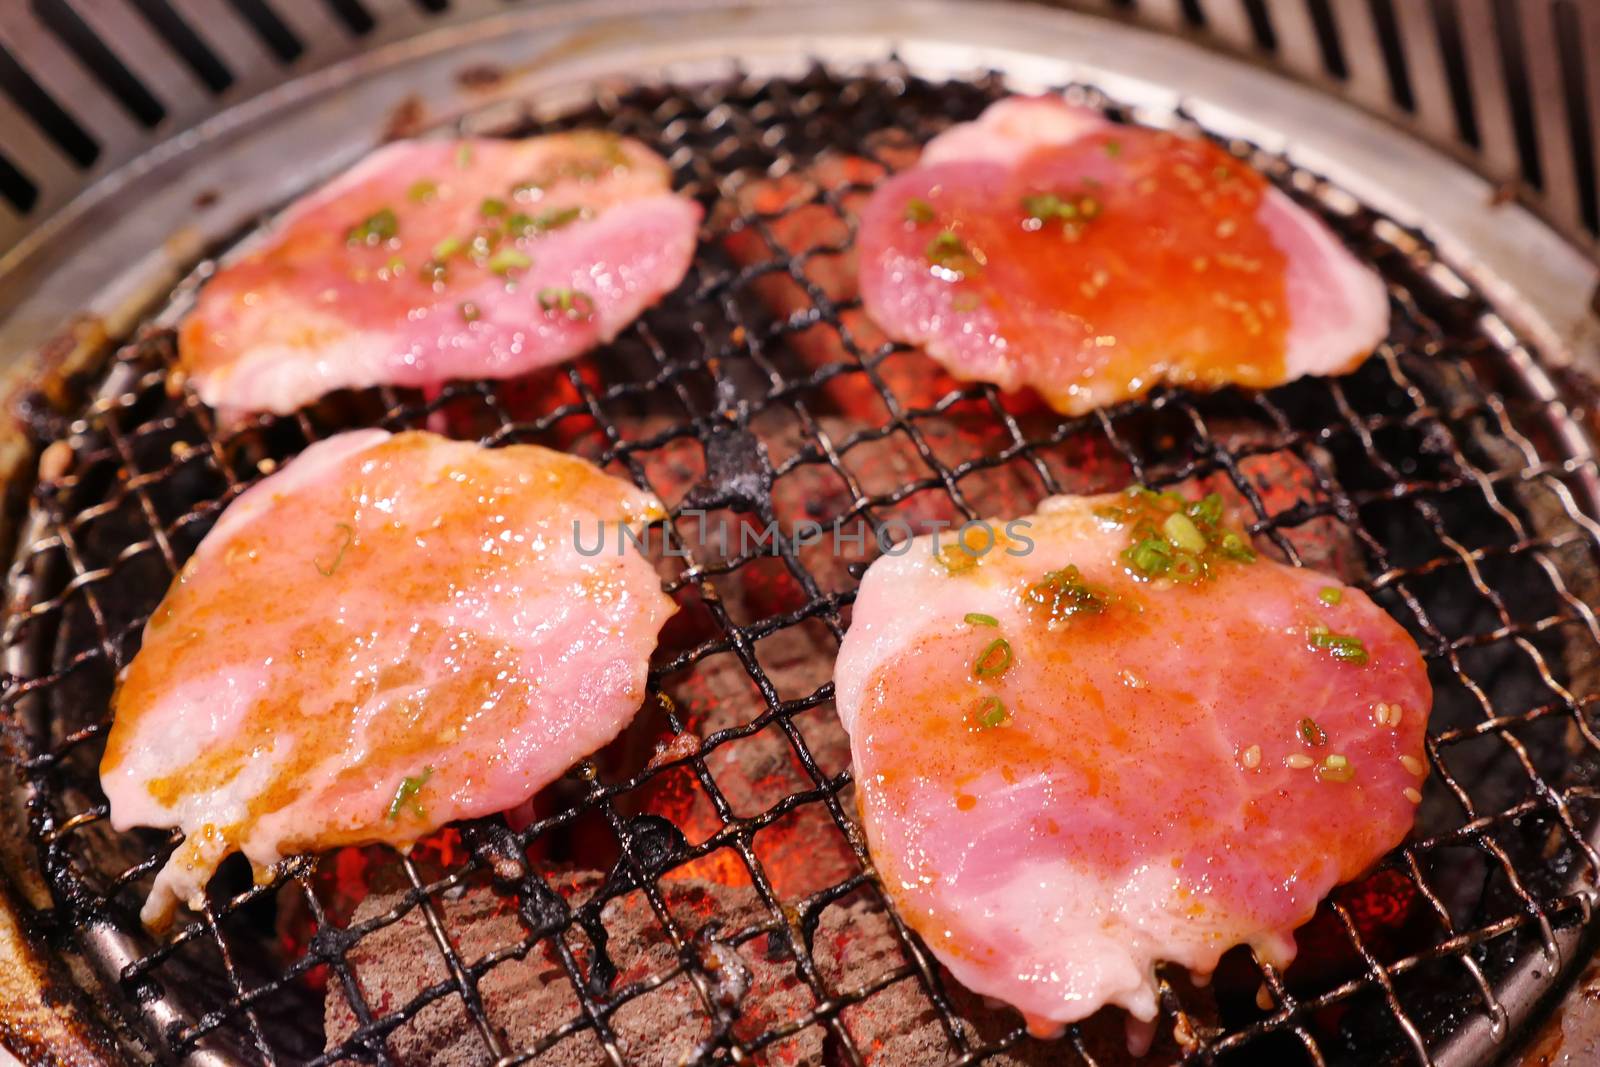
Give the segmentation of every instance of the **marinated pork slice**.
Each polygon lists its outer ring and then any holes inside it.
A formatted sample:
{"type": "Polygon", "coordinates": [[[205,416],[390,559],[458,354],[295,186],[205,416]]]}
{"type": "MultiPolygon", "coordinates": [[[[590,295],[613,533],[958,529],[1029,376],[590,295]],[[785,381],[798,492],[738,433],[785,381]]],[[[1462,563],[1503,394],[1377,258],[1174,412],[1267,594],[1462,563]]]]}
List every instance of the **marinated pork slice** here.
{"type": "Polygon", "coordinates": [[[1153,967],[1164,959],[1207,975],[1227,949],[1242,942],[1282,965],[1294,956],[1293,933],[1335,884],[1358,876],[1407,834],[1418,801],[1431,692],[1421,656],[1406,632],[1361,592],[1323,575],[1256,556],[1217,493],[1196,501],[1137,489],[1117,495],[1049,498],[1020,533],[982,554],[923,538],[868,569],[835,668],[838,710],[851,739],[860,808],[873,858],[901,913],[963,984],[1020,1008],[1034,1033],[1046,1036],[1110,1003],[1146,1021],[1156,1013],[1153,967]]]}
{"type": "Polygon", "coordinates": [[[1302,376],[1344,373],[1366,357],[1388,332],[1388,302],[1382,281],[1353,257],[1326,228],[1239,159],[1202,138],[1112,123],[1098,113],[1051,98],[1012,98],[993,105],[976,121],[954,127],[929,143],[918,165],[882,183],[861,214],[861,290],[867,312],[888,335],[924,348],[956,377],[992,382],[1008,390],[1032,387],[1060,413],[1075,414],[1143,394],[1161,382],[1207,389],[1232,384],[1264,389],[1302,376]]]}
{"type": "Polygon", "coordinates": [[[570,358],[610,339],[682,280],[693,255],[701,210],[695,202],[672,193],[666,163],[639,143],[605,133],[573,132],[516,140],[400,141],[381,148],[334,181],[290,207],[273,230],[207,282],[180,332],[180,363],[205,403],[232,411],[290,412],[332,390],[380,385],[429,386],[454,378],[506,378],[570,358]]]}
{"type": "Polygon", "coordinates": [[[657,633],[674,609],[649,562],[620,533],[663,516],[656,498],[577,459],[529,445],[490,450],[425,434],[363,430],[320,442],[229,505],[151,618],[140,650],[119,683],[101,776],[115,828],[180,826],[187,838],[158,875],[142,913],[147,924],[164,926],[177,902],[197,904],[209,876],[227,854],[241,850],[260,871],[291,853],[364,843],[409,844],[447,821],[489,814],[515,806],[617,734],[640,706],[657,633]]]}

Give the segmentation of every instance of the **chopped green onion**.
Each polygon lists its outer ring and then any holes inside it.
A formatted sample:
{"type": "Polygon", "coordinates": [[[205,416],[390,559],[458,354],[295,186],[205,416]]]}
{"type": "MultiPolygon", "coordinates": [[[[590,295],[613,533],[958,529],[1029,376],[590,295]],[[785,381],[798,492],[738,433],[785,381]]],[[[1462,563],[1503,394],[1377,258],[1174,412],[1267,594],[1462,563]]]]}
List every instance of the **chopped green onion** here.
{"type": "Polygon", "coordinates": [[[361,244],[376,245],[394,238],[398,231],[398,219],[395,212],[390,208],[385,207],[374,213],[350,230],[347,235],[347,243],[354,245],[361,244]]]}
{"type": "Polygon", "coordinates": [[[923,224],[933,221],[935,217],[935,210],[929,202],[919,197],[912,197],[906,202],[905,211],[905,219],[909,222],[916,224],[923,224]]]}
{"type": "Polygon", "coordinates": [[[1109,596],[1089,585],[1076,565],[1069,565],[1063,568],[1047,572],[1040,581],[1028,587],[1024,595],[1030,603],[1046,610],[1052,622],[1064,621],[1080,614],[1100,614],[1108,607],[1109,596]]]}
{"type": "Polygon", "coordinates": [[[1302,717],[1297,724],[1297,732],[1301,740],[1307,745],[1318,746],[1325,744],[1327,740],[1327,736],[1324,730],[1312,719],[1308,717],[1302,717]]]}
{"type": "Polygon", "coordinates": [[[1173,558],[1172,563],[1167,573],[1168,577],[1180,583],[1190,584],[1202,581],[1210,575],[1206,564],[1196,556],[1185,552],[1179,552],[1173,558]]]}
{"type": "Polygon", "coordinates": [[[1078,213],[1077,208],[1071,203],[1054,194],[1037,194],[1026,196],[1022,200],[1022,208],[1027,218],[1040,223],[1054,219],[1070,220],[1076,217],[1078,213]]]}
{"type": "Polygon", "coordinates": [[[1123,553],[1124,558],[1136,572],[1144,576],[1152,577],[1164,574],[1170,569],[1172,562],[1172,548],[1164,538],[1150,537],[1137,542],[1123,553]]]}
{"type": "Polygon", "coordinates": [[[1174,547],[1192,553],[1199,553],[1205,551],[1207,544],[1204,536],[1192,520],[1181,512],[1174,512],[1166,517],[1162,525],[1162,531],[1166,538],[1174,547]]]}
{"type": "Polygon", "coordinates": [[[929,242],[926,251],[927,257],[936,265],[964,271],[971,262],[971,257],[966,245],[956,233],[948,229],[942,231],[929,242]]]}
{"type": "Polygon", "coordinates": [[[979,557],[975,552],[969,551],[963,544],[945,545],[938,553],[936,558],[946,569],[949,574],[954,575],[964,573],[972,569],[977,565],[979,557]]]}
{"type": "Polygon", "coordinates": [[[471,323],[479,319],[481,314],[480,310],[476,304],[467,300],[458,305],[458,309],[464,321],[471,323]]]}
{"type": "Polygon", "coordinates": [[[987,626],[993,627],[998,625],[998,621],[994,616],[981,613],[969,613],[964,616],[964,621],[970,625],[987,626]]]}
{"type": "Polygon", "coordinates": [[[1342,591],[1339,587],[1329,586],[1321,589],[1318,594],[1318,599],[1324,604],[1331,607],[1340,604],[1342,600],[1342,591]]]}
{"type": "Polygon", "coordinates": [[[463,242],[459,237],[451,236],[440,240],[433,248],[431,254],[433,259],[442,261],[459,252],[463,246],[463,242]]]}
{"type": "Polygon", "coordinates": [[[532,260],[525,254],[514,248],[501,248],[489,260],[487,265],[490,270],[498,274],[507,275],[514,271],[526,269],[532,265],[532,260]]]}
{"type": "Polygon", "coordinates": [[[1367,664],[1369,656],[1361,639],[1357,636],[1332,633],[1323,628],[1317,628],[1308,633],[1308,644],[1311,648],[1328,652],[1336,660],[1358,666],[1367,664]]]}
{"type": "Polygon", "coordinates": [[[1112,139],[1104,142],[1103,149],[1107,156],[1114,158],[1120,155],[1122,151],[1122,143],[1118,140],[1112,139]]]}
{"type": "Polygon", "coordinates": [[[1008,719],[1007,710],[1004,703],[998,696],[989,695],[980,703],[978,710],[978,721],[983,727],[992,728],[1003,725],[1008,719]]]}
{"type": "Polygon", "coordinates": [[[538,298],[541,308],[547,312],[556,311],[575,319],[587,317],[593,312],[593,301],[587,294],[567,288],[546,288],[539,291],[538,298]]]}
{"type": "Polygon", "coordinates": [[[1130,528],[1130,540],[1121,557],[1133,574],[1148,578],[1166,576],[1177,582],[1196,583],[1211,579],[1219,558],[1251,563],[1256,557],[1243,535],[1222,525],[1225,504],[1221,494],[1214,492],[1192,501],[1176,490],[1157,490],[1136,484],[1123,490],[1123,504],[1095,507],[1095,516],[1130,528]]]}
{"type": "Polygon", "coordinates": [[[432,766],[425,766],[420,776],[407,776],[402,779],[390,803],[387,813],[390,820],[398,819],[403,809],[410,803],[417,816],[422,817],[426,815],[425,808],[416,798],[433,773],[432,766]]]}
{"type": "Polygon", "coordinates": [[[1189,504],[1185,509],[1188,516],[1197,522],[1208,525],[1215,525],[1220,520],[1223,508],[1223,500],[1220,493],[1212,492],[1200,500],[1189,504]]]}
{"type": "Polygon", "coordinates": [[[485,217],[498,217],[504,215],[507,209],[506,203],[500,199],[491,197],[483,199],[479,206],[479,214],[485,217]]]}
{"type": "Polygon", "coordinates": [[[438,183],[428,179],[423,179],[412,184],[408,190],[408,199],[418,203],[425,202],[434,198],[438,191],[438,183]]]}
{"type": "Polygon", "coordinates": [[[523,212],[514,212],[506,219],[505,224],[506,231],[512,236],[517,237],[526,236],[532,233],[536,227],[534,219],[523,212]]]}
{"type": "Polygon", "coordinates": [[[580,206],[570,206],[566,208],[554,209],[541,213],[533,219],[533,227],[539,231],[547,231],[557,229],[567,225],[583,216],[585,210],[580,206]]]}
{"type": "Polygon", "coordinates": [[[486,258],[500,242],[502,235],[498,229],[481,229],[470,237],[470,254],[475,258],[486,258]]]}
{"type": "Polygon", "coordinates": [[[1228,558],[1243,562],[1253,562],[1256,558],[1256,554],[1239,535],[1230,531],[1224,534],[1218,543],[1217,550],[1220,554],[1228,558]]]}
{"type": "Polygon", "coordinates": [[[468,143],[462,143],[456,148],[455,159],[455,163],[458,169],[466,169],[473,163],[473,153],[472,146],[468,143]]]}
{"type": "Polygon", "coordinates": [[[353,541],[355,532],[353,526],[347,523],[338,523],[335,528],[342,531],[344,536],[342,541],[331,564],[325,568],[319,561],[314,558],[313,562],[319,572],[326,577],[331,577],[338,569],[346,553],[353,541]]]}
{"type": "Polygon", "coordinates": [[[1004,673],[1012,664],[1013,657],[1012,648],[1007,640],[1002,637],[993,640],[979,655],[974,664],[973,671],[978,678],[994,677],[1004,673]]]}
{"type": "Polygon", "coordinates": [[[1022,208],[1030,229],[1037,229],[1047,222],[1059,220],[1070,227],[1079,220],[1093,219],[1101,213],[1102,206],[1099,200],[1090,195],[1080,196],[1076,199],[1068,199],[1053,193],[1027,195],[1021,199],[1022,208]]]}

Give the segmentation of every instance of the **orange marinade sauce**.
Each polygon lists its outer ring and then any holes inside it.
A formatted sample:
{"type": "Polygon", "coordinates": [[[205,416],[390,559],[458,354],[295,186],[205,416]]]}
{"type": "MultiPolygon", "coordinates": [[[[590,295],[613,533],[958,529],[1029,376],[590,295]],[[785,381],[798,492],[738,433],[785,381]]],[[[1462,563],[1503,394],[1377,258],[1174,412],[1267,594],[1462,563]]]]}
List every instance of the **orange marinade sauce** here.
{"type": "Polygon", "coordinates": [[[1286,259],[1257,215],[1270,187],[1262,176],[1212,143],[1161,131],[1117,129],[1094,133],[1070,144],[1037,148],[1013,172],[1000,202],[952,187],[930,191],[936,216],[918,230],[937,240],[943,231],[957,235],[972,261],[928,247],[935,269],[943,262],[961,271],[954,308],[987,306],[997,318],[997,334],[1018,359],[1061,363],[1060,373],[1048,377],[1064,386],[1104,381],[1141,385],[1158,379],[1212,385],[1272,386],[1284,378],[1288,328],[1286,259]]]}

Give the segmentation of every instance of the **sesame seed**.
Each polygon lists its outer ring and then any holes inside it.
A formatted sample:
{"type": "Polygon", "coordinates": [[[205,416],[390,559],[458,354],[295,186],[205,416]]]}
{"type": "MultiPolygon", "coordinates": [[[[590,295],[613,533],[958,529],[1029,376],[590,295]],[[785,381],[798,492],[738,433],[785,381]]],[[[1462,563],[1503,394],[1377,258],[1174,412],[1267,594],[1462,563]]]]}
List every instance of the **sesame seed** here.
{"type": "Polygon", "coordinates": [[[1376,722],[1379,726],[1389,726],[1390,705],[1386,703],[1380,702],[1374,706],[1373,711],[1376,722]]]}
{"type": "Polygon", "coordinates": [[[1422,798],[1420,792],[1413,787],[1408,786],[1403,790],[1403,794],[1412,804],[1419,804],[1422,798]]]}
{"type": "Polygon", "coordinates": [[[264,475],[273,473],[277,468],[277,462],[273,459],[269,457],[258,461],[257,466],[257,470],[264,475]]]}
{"type": "Polygon", "coordinates": [[[1304,769],[1313,766],[1313,760],[1304,754],[1296,753],[1286,758],[1284,762],[1289,767],[1293,769],[1304,769]]]}
{"type": "Polygon", "coordinates": [[[1403,754],[1399,757],[1400,761],[1407,771],[1416,776],[1421,776],[1424,769],[1422,763],[1416,758],[1408,754],[1403,754]]]}
{"type": "Polygon", "coordinates": [[[1402,705],[1398,704],[1392,704],[1388,706],[1389,710],[1388,718],[1389,720],[1388,725],[1396,728],[1400,725],[1403,715],[1404,710],[1402,705]]]}
{"type": "Polygon", "coordinates": [[[1259,766],[1261,759],[1261,750],[1259,745],[1251,745],[1241,753],[1240,762],[1245,769],[1253,769],[1259,766]]]}
{"type": "Polygon", "coordinates": [[[1176,1042],[1180,1045],[1186,1047],[1196,1044],[1196,1040],[1186,1014],[1179,1012],[1174,1024],[1173,1035],[1176,1042]]]}

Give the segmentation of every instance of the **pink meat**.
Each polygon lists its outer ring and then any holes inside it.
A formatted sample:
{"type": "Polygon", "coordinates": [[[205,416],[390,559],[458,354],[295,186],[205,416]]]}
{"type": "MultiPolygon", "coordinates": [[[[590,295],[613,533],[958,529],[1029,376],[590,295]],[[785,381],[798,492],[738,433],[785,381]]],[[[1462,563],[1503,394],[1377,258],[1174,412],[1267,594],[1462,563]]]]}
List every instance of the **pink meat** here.
{"type": "Polygon", "coordinates": [[[894,339],[923,347],[957,377],[994,382],[1007,390],[1033,388],[1062,413],[1074,414],[1141,394],[1163,382],[1211,389],[1232,383],[1263,389],[1304,375],[1344,373],[1369,354],[1388,331],[1388,301],[1381,279],[1357,262],[1327,229],[1241,162],[1211,144],[1157,130],[1116,125],[1096,113],[1053,98],[1012,98],[993,105],[976,121],[954,127],[929,143],[919,164],[881,184],[861,214],[861,290],[867,313],[894,339]]]}
{"type": "Polygon", "coordinates": [[[260,870],[293,853],[363,843],[409,844],[446,822],[512,808],[616,735],[640,706],[657,634],[674,607],[649,563],[619,536],[619,524],[635,527],[664,515],[656,498],[579,460],[526,444],[491,450],[426,434],[363,429],[316,444],[228,506],[149,621],[140,651],[120,681],[101,775],[115,828],[180,826],[187,838],[157,877],[142,915],[152,926],[165,924],[177,902],[196,904],[212,871],[226,854],[241,850],[260,870]]]}
{"type": "MultiPolygon", "coordinates": [[[[1294,956],[1293,933],[1334,885],[1359,875],[1408,833],[1425,771],[1423,741],[1432,694],[1418,649],[1402,628],[1362,593],[1326,576],[1269,560],[1210,557],[1210,577],[1190,584],[1139,575],[1123,553],[1147,535],[1134,532],[1130,496],[1048,499],[1017,533],[974,561],[946,537],[938,554],[928,537],[872,564],[862,583],[835,672],[838,711],[850,737],[861,812],[876,865],[900,912],[965,986],[1018,1007],[1041,1037],[1113,1003],[1146,1021],[1156,1014],[1154,967],[1162,959],[1208,974],[1226,950],[1243,942],[1282,965],[1294,956]]],[[[1240,536],[1227,515],[1215,529],[1240,536]]]]}
{"type": "Polygon", "coordinates": [[[639,143],[607,134],[579,132],[516,140],[400,141],[381,148],[339,178],[290,207],[273,230],[207,282],[180,332],[180,361],[203,401],[228,410],[289,412],[332,390],[376,385],[429,386],[453,378],[506,378],[570,358],[609,340],[681,281],[693,256],[701,210],[693,201],[672,193],[665,163],[639,143]]]}

